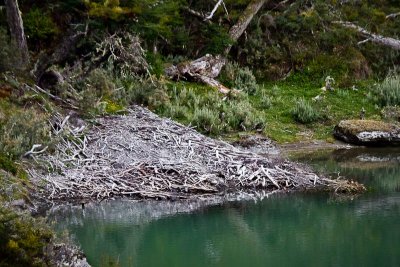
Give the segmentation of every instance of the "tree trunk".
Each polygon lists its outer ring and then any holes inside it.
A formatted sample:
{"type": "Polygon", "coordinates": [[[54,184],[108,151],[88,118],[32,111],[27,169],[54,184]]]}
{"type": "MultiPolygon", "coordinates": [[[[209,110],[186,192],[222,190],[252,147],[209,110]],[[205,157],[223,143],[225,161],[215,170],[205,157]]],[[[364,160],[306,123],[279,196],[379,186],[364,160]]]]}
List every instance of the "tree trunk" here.
{"type": "MultiPolygon", "coordinates": [[[[229,31],[229,35],[232,40],[236,42],[240,37],[246,29],[249,24],[253,18],[267,1],[268,0],[252,0],[246,8],[246,10],[244,11],[235,25],[233,25],[229,31]]],[[[225,54],[227,55],[231,49],[232,45],[231,45],[225,49],[225,54]]]]}
{"type": "Polygon", "coordinates": [[[396,50],[400,50],[400,40],[389,37],[384,37],[384,36],[372,33],[361,27],[357,25],[350,22],[338,21],[337,21],[333,23],[335,23],[347,28],[356,30],[356,31],[362,35],[367,38],[367,39],[361,42],[362,44],[366,41],[370,41],[381,45],[389,47],[396,50]]]}
{"type": "Polygon", "coordinates": [[[7,15],[7,20],[12,38],[16,45],[18,50],[19,56],[18,61],[18,67],[22,69],[26,68],[29,63],[29,54],[26,39],[24,32],[23,23],[17,0],[5,0],[6,9],[7,15]]]}
{"type": "MultiPolygon", "coordinates": [[[[165,70],[166,75],[172,79],[178,80],[182,78],[204,83],[219,90],[222,93],[226,94],[230,92],[230,90],[224,86],[215,79],[219,74],[226,62],[226,59],[220,55],[215,56],[207,55],[193,61],[185,63],[181,63],[176,66],[173,65],[165,70]]],[[[253,18],[267,1],[268,0],[252,0],[238,20],[235,25],[233,25],[229,31],[229,36],[233,41],[237,41],[246,29],[253,18]]],[[[225,49],[224,54],[228,54],[232,46],[231,45],[225,49]]]]}

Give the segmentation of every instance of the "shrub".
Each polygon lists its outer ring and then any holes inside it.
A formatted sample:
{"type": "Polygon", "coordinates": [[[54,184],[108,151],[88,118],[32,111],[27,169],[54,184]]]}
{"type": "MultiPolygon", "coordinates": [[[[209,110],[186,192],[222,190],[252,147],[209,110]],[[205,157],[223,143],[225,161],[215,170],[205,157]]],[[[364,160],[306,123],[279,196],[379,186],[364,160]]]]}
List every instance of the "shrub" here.
{"type": "Polygon", "coordinates": [[[272,107],[273,99],[274,98],[268,95],[264,92],[262,92],[260,98],[260,102],[259,107],[263,109],[268,109],[272,107]]]}
{"type": "Polygon", "coordinates": [[[293,118],[298,122],[303,123],[309,123],[314,122],[320,119],[320,115],[318,111],[314,109],[310,103],[303,98],[299,99],[301,100],[296,101],[295,107],[293,108],[291,113],[292,113],[293,118]]]}
{"type": "Polygon", "coordinates": [[[49,228],[44,222],[43,220],[35,219],[24,213],[16,213],[5,207],[0,204],[0,266],[48,266],[44,260],[45,256],[45,248],[53,236],[49,228]]]}
{"type": "Polygon", "coordinates": [[[138,104],[145,105],[151,108],[156,108],[161,106],[169,102],[169,97],[167,93],[167,89],[165,84],[158,80],[153,80],[135,77],[129,77],[118,81],[118,91],[113,95],[123,104],[138,104]]]}
{"type": "Polygon", "coordinates": [[[204,108],[196,109],[194,113],[192,121],[192,125],[196,126],[199,130],[210,134],[216,134],[220,133],[221,128],[220,127],[220,121],[217,113],[214,111],[206,107],[202,107],[204,108]]]}
{"type": "Polygon", "coordinates": [[[387,76],[383,82],[377,86],[376,90],[377,92],[379,101],[382,106],[391,106],[400,105],[400,75],[398,74],[389,74],[391,75],[387,76]]]}
{"type": "Polygon", "coordinates": [[[381,114],[382,118],[389,121],[400,121],[400,107],[398,106],[387,106],[382,109],[381,114]]]}
{"type": "Polygon", "coordinates": [[[8,35],[6,30],[2,27],[0,27],[0,48],[1,46],[0,53],[0,73],[8,70],[12,70],[16,68],[18,64],[20,56],[16,54],[16,50],[14,47],[13,43],[8,35]]]}
{"type": "Polygon", "coordinates": [[[225,111],[226,116],[226,120],[231,129],[236,130],[240,130],[244,131],[253,130],[259,127],[263,126],[264,122],[263,121],[256,110],[252,107],[250,103],[246,101],[242,101],[238,102],[230,102],[225,111]]]}
{"type": "Polygon", "coordinates": [[[50,131],[48,121],[47,122],[48,116],[39,112],[34,108],[20,109],[13,105],[7,102],[0,102],[0,112],[4,114],[0,119],[0,153],[2,153],[10,158],[16,158],[22,155],[26,152],[30,150],[33,144],[44,144],[50,140],[50,131]]]}
{"type": "Polygon", "coordinates": [[[59,31],[51,16],[42,10],[35,7],[30,9],[28,13],[27,12],[23,19],[24,21],[24,27],[26,35],[34,42],[41,41],[45,40],[52,37],[58,33],[59,31]]]}
{"type": "Polygon", "coordinates": [[[221,80],[228,86],[236,89],[241,90],[249,94],[255,94],[258,88],[257,82],[255,77],[252,72],[248,67],[242,67],[237,63],[232,63],[228,62],[224,68],[221,74],[221,80]]]}
{"type": "Polygon", "coordinates": [[[258,88],[257,82],[255,77],[252,72],[248,67],[243,67],[245,68],[239,68],[238,72],[237,72],[235,80],[234,85],[236,89],[241,90],[251,95],[251,94],[255,94],[258,88]]]}
{"type": "Polygon", "coordinates": [[[164,112],[164,116],[177,119],[187,119],[189,112],[187,107],[177,104],[172,104],[170,103],[166,105],[164,112]]]}

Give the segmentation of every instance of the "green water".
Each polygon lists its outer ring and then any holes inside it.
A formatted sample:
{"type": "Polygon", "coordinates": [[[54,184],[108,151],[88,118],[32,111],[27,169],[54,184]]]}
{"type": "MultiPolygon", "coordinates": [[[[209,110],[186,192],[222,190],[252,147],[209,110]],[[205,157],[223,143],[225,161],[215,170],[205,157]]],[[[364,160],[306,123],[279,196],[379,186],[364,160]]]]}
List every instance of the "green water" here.
{"type": "Polygon", "coordinates": [[[305,160],[311,162],[317,169],[349,176],[367,184],[370,191],[362,196],[351,198],[337,197],[327,194],[275,194],[261,201],[243,201],[209,205],[203,208],[201,203],[144,203],[117,201],[88,206],[83,210],[75,207],[67,207],[54,213],[58,230],[68,229],[87,255],[89,263],[95,266],[108,266],[117,262],[121,266],[400,266],[400,150],[358,150],[306,155],[305,160]]]}

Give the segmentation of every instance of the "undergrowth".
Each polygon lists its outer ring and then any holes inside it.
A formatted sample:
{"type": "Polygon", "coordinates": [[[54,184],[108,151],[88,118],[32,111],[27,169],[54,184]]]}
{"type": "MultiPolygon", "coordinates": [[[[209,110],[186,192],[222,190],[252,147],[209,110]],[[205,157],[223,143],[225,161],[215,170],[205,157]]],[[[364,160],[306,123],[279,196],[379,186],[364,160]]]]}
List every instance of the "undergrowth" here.
{"type": "Polygon", "coordinates": [[[398,74],[391,74],[385,78],[383,82],[378,85],[376,89],[378,98],[381,105],[384,106],[393,106],[400,105],[400,75],[398,74]]]}

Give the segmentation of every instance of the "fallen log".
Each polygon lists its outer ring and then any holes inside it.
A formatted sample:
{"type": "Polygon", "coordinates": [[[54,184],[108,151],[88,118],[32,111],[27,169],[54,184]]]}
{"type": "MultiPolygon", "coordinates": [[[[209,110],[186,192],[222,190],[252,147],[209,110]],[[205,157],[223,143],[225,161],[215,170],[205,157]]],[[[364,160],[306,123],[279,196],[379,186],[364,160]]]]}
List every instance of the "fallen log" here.
{"type": "Polygon", "coordinates": [[[199,82],[206,84],[214,88],[217,88],[221,93],[225,94],[229,93],[230,90],[215,79],[219,74],[223,66],[225,65],[226,59],[221,56],[213,56],[208,54],[200,58],[190,62],[186,62],[178,64],[177,66],[173,65],[169,67],[165,70],[166,75],[170,78],[176,80],[184,79],[185,80],[199,82]]]}

